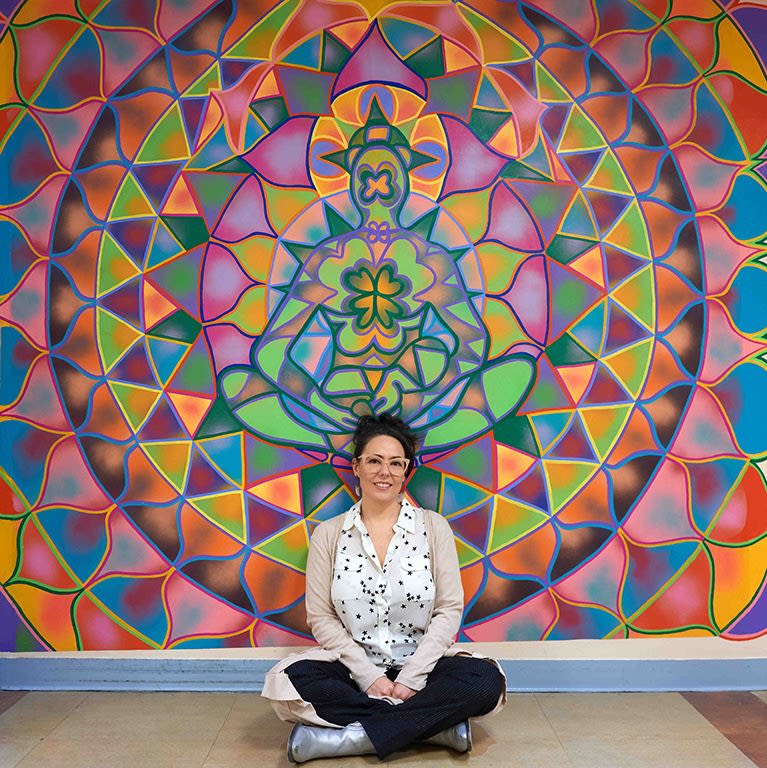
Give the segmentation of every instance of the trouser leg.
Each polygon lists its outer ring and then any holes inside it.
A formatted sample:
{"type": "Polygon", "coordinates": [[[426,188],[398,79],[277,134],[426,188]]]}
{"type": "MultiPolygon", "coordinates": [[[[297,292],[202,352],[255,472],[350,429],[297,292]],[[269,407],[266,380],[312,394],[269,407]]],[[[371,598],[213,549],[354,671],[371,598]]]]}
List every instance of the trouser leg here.
{"type": "Polygon", "coordinates": [[[395,705],[368,696],[357,687],[346,668],[339,662],[299,661],[287,668],[286,672],[302,698],[312,704],[319,715],[329,722],[344,726],[356,721],[361,723],[381,759],[413,742],[425,739],[469,718],[486,714],[494,708],[502,691],[503,677],[493,663],[472,657],[454,656],[439,660],[428,677],[426,687],[403,703],[395,705]]]}
{"type": "Polygon", "coordinates": [[[370,697],[359,689],[345,666],[339,662],[328,662],[309,660],[301,660],[287,667],[285,671],[294,686],[303,699],[313,705],[318,715],[329,722],[343,726],[357,721],[361,722],[372,714],[394,708],[391,704],[382,700],[370,697]]]}
{"type": "Polygon", "coordinates": [[[428,677],[426,686],[406,701],[387,710],[374,713],[361,722],[381,759],[413,742],[428,738],[471,717],[478,717],[493,710],[502,692],[503,677],[495,665],[486,660],[463,656],[456,656],[440,659],[428,677]]]}

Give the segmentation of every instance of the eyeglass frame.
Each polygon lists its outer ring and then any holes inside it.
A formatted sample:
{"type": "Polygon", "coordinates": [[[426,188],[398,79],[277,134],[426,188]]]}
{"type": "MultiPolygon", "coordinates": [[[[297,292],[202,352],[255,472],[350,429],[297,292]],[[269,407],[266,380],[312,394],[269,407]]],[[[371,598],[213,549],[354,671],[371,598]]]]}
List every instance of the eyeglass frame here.
{"type": "Polygon", "coordinates": [[[410,465],[410,459],[406,457],[393,457],[388,459],[378,454],[367,454],[363,453],[359,457],[355,457],[354,460],[367,471],[372,473],[365,462],[368,457],[376,458],[381,462],[381,466],[374,470],[375,474],[380,473],[384,465],[393,477],[404,477],[406,474],[410,465]],[[404,466],[401,475],[392,471],[391,461],[400,461],[404,462],[404,466]]]}

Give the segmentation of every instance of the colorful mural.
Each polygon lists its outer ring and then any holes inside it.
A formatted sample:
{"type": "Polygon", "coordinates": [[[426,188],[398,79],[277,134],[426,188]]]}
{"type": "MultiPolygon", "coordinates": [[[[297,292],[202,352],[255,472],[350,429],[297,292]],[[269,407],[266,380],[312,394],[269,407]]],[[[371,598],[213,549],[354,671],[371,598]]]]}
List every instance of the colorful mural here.
{"type": "Polygon", "coordinates": [[[447,516],[456,535],[466,595],[463,641],[701,635],[746,639],[767,632],[765,291],[767,11],[761,2],[583,0],[424,2],[289,0],[282,2],[7,0],[0,2],[3,137],[0,152],[0,650],[164,648],[287,645],[310,643],[303,607],[305,557],[312,528],[352,503],[348,432],[360,412],[391,410],[410,420],[424,437],[417,470],[406,487],[410,498],[447,516]]]}

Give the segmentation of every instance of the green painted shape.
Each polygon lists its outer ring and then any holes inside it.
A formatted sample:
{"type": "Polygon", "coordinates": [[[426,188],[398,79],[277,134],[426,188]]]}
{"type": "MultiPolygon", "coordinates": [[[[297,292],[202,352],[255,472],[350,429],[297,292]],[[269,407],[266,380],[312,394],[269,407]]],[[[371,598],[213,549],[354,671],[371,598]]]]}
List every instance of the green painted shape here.
{"type": "Polygon", "coordinates": [[[162,220],[176,239],[180,242],[184,249],[188,251],[208,241],[210,236],[207,226],[203,218],[198,216],[163,216],[162,220]]]}
{"type": "Polygon", "coordinates": [[[455,538],[455,544],[458,555],[459,567],[462,568],[478,561],[483,557],[483,553],[469,545],[460,538],[455,538]]]}
{"type": "Polygon", "coordinates": [[[140,269],[107,231],[105,231],[100,246],[97,276],[97,294],[101,296],[122,285],[140,273],[140,269]]]}
{"type": "Polygon", "coordinates": [[[634,200],[613,228],[604,238],[605,242],[613,244],[643,258],[651,259],[651,249],[644,220],[638,202],[634,200]]]}
{"type": "Polygon", "coordinates": [[[506,110],[507,106],[495,86],[486,75],[483,75],[480,81],[479,88],[476,98],[476,103],[478,107],[494,110],[506,110]]]}
{"type": "Polygon", "coordinates": [[[125,177],[109,213],[109,220],[115,220],[137,218],[156,215],[139,184],[130,172],[125,177]]]}
{"type": "Polygon", "coordinates": [[[160,467],[175,488],[181,491],[186,487],[187,475],[189,465],[188,456],[186,462],[182,464],[176,464],[168,459],[168,443],[145,443],[142,444],[143,450],[149,455],[156,467],[160,467]]]}
{"type": "Polygon", "coordinates": [[[482,385],[487,403],[495,419],[501,418],[517,406],[527,392],[534,377],[534,371],[533,364],[526,358],[518,358],[504,361],[484,371],[481,375],[482,385]]]}
{"type": "Polygon", "coordinates": [[[444,370],[446,365],[446,357],[444,352],[421,347],[416,347],[414,352],[421,374],[421,378],[427,386],[435,383],[444,370]]]}
{"type": "Polygon", "coordinates": [[[540,456],[539,448],[528,416],[510,415],[501,420],[494,425],[493,432],[496,441],[535,456],[540,456]]]}
{"type": "Polygon", "coordinates": [[[226,58],[245,59],[270,59],[272,46],[276,38],[286,22],[299,5],[300,0],[287,0],[269,13],[237,42],[234,46],[227,51],[226,58]]]}
{"type": "Polygon", "coordinates": [[[239,156],[225,161],[214,167],[209,169],[209,173],[224,173],[248,175],[253,174],[253,167],[248,164],[248,163],[239,156]]]}
{"type": "Polygon", "coordinates": [[[566,333],[561,336],[546,348],[546,354],[554,367],[582,364],[595,361],[597,357],[585,349],[571,336],[566,333]]]}
{"type": "Polygon", "coordinates": [[[441,37],[437,37],[419,50],[415,52],[406,59],[406,65],[423,78],[433,78],[445,75],[445,67],[444,56],[441,37]]]}
{"type": "Polygon", "coordinates": [[[591,248],[598,244],[598,240],[578,238],[560,234],[556,234],[546,250],[547,255],[554,259],[562,264],[566,264],[573,260],[584,253],[591,248]]]}
{"type": "Polygon", "coordinates": [[[653,267],[649,266],[638,272],[623,284],[621,288],[629,286],[639,286],[636,290],[636,296],[645,297],[645,300],[641,301],[637,304],[633,303],[628,307],[624,302],[623,306],[638,318],[649,328],[655,327],[655,306],[656,302],[655,297],[656,292],[653,267]]]}
{"type": "Polygon", "coordinates": [[[552,476],[548,468],[556,462],[545,462],[546,471],[544,472],[549,490],[552,511],[559,510],[564,503],[570,499],[573,495],[594,473],[597,465],[571,461],[566,461],[568,480],[556,486],[552,481],[552,476]]]}
{"type": "Polygon", "coordinates": [[[322,58],[321,71],[329,73],[336,73],[340,71],[350,56],[350,51],[339,41],[325,30],[323,36],[322,58]]]}
{"type": "Polygon", "coordinates": [[[242,426],[238,420],[232,415],[231,410],[225,401],[221,398],[217,398],[214,402],[197,431],[194,437],[198,439],[206,438],[239,432],[242,430],[242,426]]]}
{"type": "Polygon", "coordinates": [[[435,510],[441,509],[440,497],[441,495],[441,473],[427,466],[419,465],[409,477],[407,487],[407,492],[416,502],[420,507],[435,510]]]}
{"type": "Polygon", "coordinates": [[[301,479],[300,483],[302,502],[302,508],[307,516],[318,508],[343,485],[335,470],[328,463],[321,463],[302,469],[300,473],[301,479]]]}
{"type": "Polygon", "coordinates": [[[183,310],[178,310],[152,328],[148,335],[159,338],[171,339],[191,344],[197,339],[202,327],[200,323],[183,310]]]}
{"type": "Polygon", "coordinates": [[[424,449],[453,444],[469,437],[481,434],[489,428],[490,424],[484,416],[475,410],[459,408],[443,422],[431,428],[428,432],[424,442],[424,449]]]}
{"type": "Polygon", "coordinates": [[[627,421],[629,413],[633,406],[629,405],[602,407],[591,409],[583,409],[583,421],[587,428],[589,437],[596,450],[598,456],[603,457],[611,450],[617,438],[627,421]],[[589,430],[589,413],[592,410],[601,414],[610,415],[606,427],[600,418],[600,434],[595,434],[593,428],[589,430]]]}
{"type": "Polygon", "coordinates": [[[164,162],[169,160],[188,159],[191,154],[179,103],[175,101],[151,130],[142,145],[134,161],[137,164],[164,162]]]}
{"type": "Polygon", "coordinates": [[[109,381],[109,387],[113,396],[123,410],[128,421],[134,432],[138,430],[146,419],[149,413],[156,404],[161,395],[161,391],[116,381],[109,381]]]}
{"type": "Polygon", "coordinates": [[[173,382],[174,388],[189,392],[211,393],[216,389],[212,380],[213,374],[211,360],[199,345],[195,345],[190,351],[188,356],[174,377],[173,382]]]}
{"type": "Polygon", "coordinates": [[[517,160],[510,160],[501,171],[500,176],[503,178],[533,180],[550,180],[550,177],[522,162],[517,160]]]}
{"type": "Polygon", "coordinates": [[[266,209],[269,213],[269,218],[275,232],[283,232],[294,219],[298,211],[303,211],[317,200],[317,193],[313,190],[308,190],[293,188],[283,188],[263,183],[263,188],[266,200],[266,209]]]}
{"type": "Polygon", "coordinates": [[[230,533],[236,538],[243,542],[246,538],[246,526],[244,513],[240,519],[232,519],[232,517],[222,512],[219,507],[220,501],[218,496],[212,496],[205,498],[197,498],[191,499],[196,507],[207,517],[219,526],[230,533]]]}
{"type": "Polygon", "coordinates": [[[240,370],[235,370],[224,374],[221,383],[221,388],[226,398],[231,399],[236,398],[243,390],[249,380],[249,376],[247,372],[240,370]]]}
{"type": "Polygon", "coordinates": [[[222,90],[222,85],[220,69],[218,61],[214,61],[208,69],[187,88],[183,95],[186,96],[207,96],[211,90],[222,90]]]}
{"type": "Polygon", "coordinates": [[[290,444],[295,443],[314,446],[321,445],[321,440],[315,433],[297,422],[285,409],[278,395],[272,394],[249,401],[236,409],[237,416],[257,434],[267,432],[270,438],[282,443],[290,444]],[[263,431],[260,427],[261,424],[268,425],[268,429],[263,431]]]}
{"type": "Polygon", "coordinates": [[[496,111],[477,108],[473,108],[471,114],[469,124],[470,129],[481,142],[486,143],[494,136],[510,116],[509,111],[496,111]]]}
{"type": "Polygon", "coordinates": [[[355,226],[344,219],[336,210],[326,203],[322,207],[329,231],[331,237],[339,237],[355,230],[355,226]]]}
{"type": "Polygon", "coordinates": [[[244,177],[237,174],[233,175],[229,174],[225,175],[219,168],[216,173],[206,172],[189,172],[186,177],[201,205],[203,210],[213,225],[213,220],[217,218],[226,203],[244,177]]]}
{"type": "Polygon", "coordinates": [[[120,318],[98,306],[97,308],[96,319],[100,353],[103,366],[106,370],[110,370],[118,360],[122,358],[141,336],[140,332],[120,318]]]}
{"type": "Polygon", "coordinates": [[[594,170],[591,177],[585,186],[600,189],[605,189],[609,191],[621,194],[631,195],[634,193],[619,162],[612,152],[606,151],[603,155],[594,170]]]}
{"type": "Polygon", "coordinates": [[[439,215],[439,209],[435,208],[430,211],[412,223],[407,229],[414,234],[426,240],[430,240],[439,215]]]}
{"type": "Polygon", "coordinates": [[[306,571],[306,565],[308,550],[306,546],[298,547],[290,540],[297,538],[294,529],[288,529],[272,539],[258,545],[257,551],[280,562],[286,563],[297,570],[302,571],[306,571]]]}
{"type": "Polygon", "coordinates": [[[186,164],[185,168],[187,171],[192,170],[207,170],[213,167],[218,166],[232,158],[232,151],[228,143],[225,125],[222,123],[204,143],[190,160],[186,164]]]}
{"type": "Polygon", "coordinates": [[[288,347],[292,340],[291,338],[278,338],[263,345],[257,352],[257,365],[265,375],[273,381],[278,381],[280,371],[284,362],[287,358],[288,347]]]}
{"type": "Polygon", "coordinates": [[[537,529],[549,521],[549,516],[541,511],[516,502],[499,498],[496,502],[496,506],[493,516],[493,522],[488,549],[491,552],[502,548],[520,539],[527,534],[537,529]]]}
{"type": "Polygon", "coordinates": [[[251,103],[250,108],[253,113],[265,128],[270,131],[276,128],[287,120],[290,116],[284,99],[280,97],[274,97],[261,100],[251,103]]]}
{"type": "Polygon", "coordinates": [[[482,263],[489,266],[483,270],[486,276],[486,294],[503,294],[510,288],[514,275],[521,264],[530,258],[530,254],[514,250],[498,243],[492,242],[482,242],[477,247],[477,252],[482,263]]]}
{"type": "Polygon", "coordinates": [[[571,102],[573,98],[559,83],[551,74],[547,68],[543,66],[540,62],[536,62],[535,73],[538,91],[538,98],[544,102],[571,102]]]}
{"type": "Polygon", "coordinates": [[[368,385],[361,372],[357,369],[337,369],[331,373],[325,383],[324,388],[331,394],[346,394],[351,392],[362,393],[369,391],[368,385]]]}
{"type": "Polygon", "coordinates": [[[605,139],[588,116],[582,110],[575,106],[571,111],[562,133],[559,144],[559,151],[579,151],[601,149],[606,145],[605,139]]]}

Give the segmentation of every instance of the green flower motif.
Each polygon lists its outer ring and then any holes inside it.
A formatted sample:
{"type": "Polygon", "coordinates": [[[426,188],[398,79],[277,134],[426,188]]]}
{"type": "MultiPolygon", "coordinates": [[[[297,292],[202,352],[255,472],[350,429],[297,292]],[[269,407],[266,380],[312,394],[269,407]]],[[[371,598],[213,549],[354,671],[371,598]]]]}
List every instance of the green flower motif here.
{"type": "Polygon", "coordinates": [[[357,295],[348,300],[348,308],[358,316],[357,321],[361,329],[366,329],[376,322],[387,330],[392,327],[395,318],[402,318],[405,314],[405,307],[395,299],[407,290],[406,281],[395,276],[391,265],[386,263],[373,272],[368,265],[364,264],[358,268],[343,275],[342,282],[349,291],[357,295]]]}

